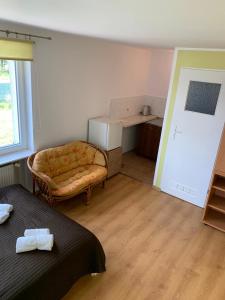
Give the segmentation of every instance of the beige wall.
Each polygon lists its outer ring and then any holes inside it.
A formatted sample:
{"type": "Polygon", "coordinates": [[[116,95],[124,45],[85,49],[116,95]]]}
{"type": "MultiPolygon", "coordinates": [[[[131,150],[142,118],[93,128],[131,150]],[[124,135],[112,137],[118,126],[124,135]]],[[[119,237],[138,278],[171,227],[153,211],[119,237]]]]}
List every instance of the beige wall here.
{"type": "Polygon", "coordinates": [[[109,103],[110,99],[124,97],[144,95],[147,91],[149,65],[150,61],[149,54],[149,50],[130,47],[92,39],[60,34],[55,34],[52,42],[45,41],[38,42],[35,51],[35,60],[37,87],[35,97],[39,107],[39,146],[43,147],[48,145],[73,139],[86,139],[87,133],[87,119],[106,114],[108,113],[109,103]]]}
{"type": "Polygon", "coordinates": [[[168,78],[169,57],[168,50],[152,49],[133,47],[117,43],[91,38],[56,32],[0,21],[0,27],[8,29],[52,36],[52,41],[41,40],[37,39],[34,48],[33,79],[34,123],[37,149],[66,142],[75,139],[87,139],[87,123],[89,118],[107,114],[109,109],[110,99],[141,96],[146,95],[154,95],[156,89],[158,94],[164,95],[168,87],[167,76],[168,78]],[[166,59],[162,59],[165,55],[166,59]]]}
{"type": "Polygon", "coordinates": [[[148,94],[148,95],[161,98],[166,98],[167,96],[168,91],[172,65],[174,50],[172,49],[151,49],[151,60],[149,77],[148,94]]]}
{"type": "MultiPolygon", "coordinates": [[[[152,49],[133,47],[117,43],[109,42],[97,39],[84,37],[44,30],[26,26],[0,21],[0,29],[6,29],[52,36],[52,41],[41,40],[37,39],[34,48],[34,61],[32,65],[33,98],[34,110],[34,125],[37,149],[61,144],[74,139],[87,139],[87,119],[109,113],[109,100],[118,98],[135,97],[146,95],[154,95],[154,84],[164,78],[164,67],[156,68],[159,60],[155,49],[152,56],[152,49]],[[158,80],[153,76],[156,70],[158,80]]],[[[123,146],[126,152],[132,148],[135,142],[136,128],[125,129],[123,146]]],[[[31,188],[30,174],[23,170],[27,168],[25,162],[21,162],[20,180],[26,187],[31,188]]],[[[157,86],[158,90],[162,89],[167,90],[167,81],[163,81],[161,86],[157,86]]],[[[163,55],[164,51],[159,53],[163,55]]]]}

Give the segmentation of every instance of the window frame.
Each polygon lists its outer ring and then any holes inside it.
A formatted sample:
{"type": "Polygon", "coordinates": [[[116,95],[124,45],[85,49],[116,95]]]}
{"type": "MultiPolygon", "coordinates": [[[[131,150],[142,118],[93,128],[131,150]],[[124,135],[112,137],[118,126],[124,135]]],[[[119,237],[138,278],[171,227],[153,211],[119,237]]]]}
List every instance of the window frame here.
{"type": "Polygon", "coordinates": [[[19,139],[19,143],[15,144],[8,145],[0,147],[0,155],[3,159],[0,159],[0,165],[6,163],[20,159],[25,157],[34,152],[33,126],[32,100],[31,83],[31,62],[27,61],[13,61],[14,65],[15,75],[16,95],[17,107],[18,131],[19,139]]]}

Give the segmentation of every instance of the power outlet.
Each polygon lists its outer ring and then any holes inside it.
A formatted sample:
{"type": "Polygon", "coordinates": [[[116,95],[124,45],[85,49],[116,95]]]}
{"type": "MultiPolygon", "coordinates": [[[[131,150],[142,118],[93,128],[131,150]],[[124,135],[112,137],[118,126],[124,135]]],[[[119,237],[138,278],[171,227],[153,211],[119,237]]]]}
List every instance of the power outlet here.
{"type": "Polygon", "coordinates": [[[187,186],[178,182],[171,182],[171,188],[172,186],[174,190],[178,190],[180,192],[194,196],[197,196],[197,190],[195,190],[189,186],[187,186]]]}
{"type": "Polygon", "coordinates": [[[193,189],[187,186],[183,185],[179,183],[176,183],[175,186],[176,189],[180,191],[191,195],[196,196],[197,193],[198,192],[193,189]]]}

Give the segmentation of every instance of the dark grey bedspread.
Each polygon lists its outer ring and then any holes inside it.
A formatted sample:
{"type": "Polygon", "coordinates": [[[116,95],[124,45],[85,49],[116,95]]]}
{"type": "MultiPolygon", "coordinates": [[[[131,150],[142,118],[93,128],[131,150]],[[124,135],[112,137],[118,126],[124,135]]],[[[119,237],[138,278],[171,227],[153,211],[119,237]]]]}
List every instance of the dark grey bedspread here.
{"type": "Polygon", "coordinates": [[[22,299],[53,300],[60,299],[69,289],[73,283],[83,275],[91,273],[97,273],[105,271],[105,256],[101,245],[97,238],[89,231],[77,223],[71,220],[48,206],[19,185],[15,185],[0,189],[0,203],[10,203],[15,207],[9,219],[4,224],[0,225],[0,299],[22,299]],[[16,241],[17,237],[22,236],[26,228],[42,228],[47,226],[54,235],[55,243],[52,251],[50,252],[36,250],[31,252],[16,254],[15,249],[16,241]]]}

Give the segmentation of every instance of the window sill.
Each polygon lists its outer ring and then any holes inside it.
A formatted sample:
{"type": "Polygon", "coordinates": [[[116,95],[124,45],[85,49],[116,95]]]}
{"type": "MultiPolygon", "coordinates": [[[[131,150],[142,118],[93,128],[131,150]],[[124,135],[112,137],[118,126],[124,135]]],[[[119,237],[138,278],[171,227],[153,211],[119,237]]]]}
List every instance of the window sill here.
{"type": "Polygon", "coordinates": [[[0,162],[0,166],[2,166],[6,164],[12,163],[19,160],[29,157],[30,155],[34,153],[34,151],[26,149],[27,150],[23,150],[15,152],[8,154],[1,155],[0,162]]]}

